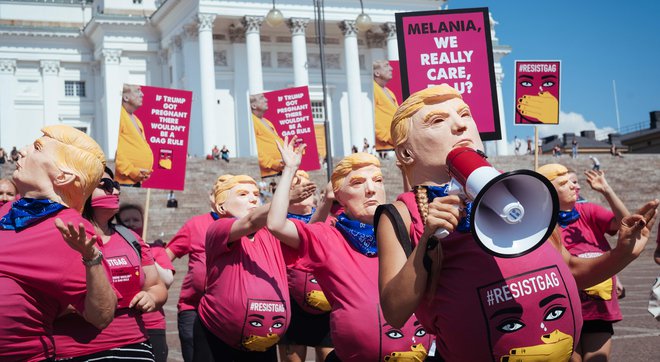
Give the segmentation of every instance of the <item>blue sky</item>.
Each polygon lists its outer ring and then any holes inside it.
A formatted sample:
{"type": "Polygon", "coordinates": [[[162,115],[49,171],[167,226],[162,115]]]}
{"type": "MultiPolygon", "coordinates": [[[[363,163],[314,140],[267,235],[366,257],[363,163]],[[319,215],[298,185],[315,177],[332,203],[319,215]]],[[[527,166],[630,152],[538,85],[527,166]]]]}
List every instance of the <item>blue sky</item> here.
{"type": "Polygon", "coordinates": [[[660,110],[660,1],[566,0],[542,1],[502,0],[449,0],[449,9],[488,7],[494,18],[499,24],[495,28],[500,44],[511,46],[512,52],[501,60],[505,76],[503,83],[503,100],[509,142],[516,136],[524,139],[533,133],[533,126],[513,126],[514,102],[513,98],[514,60],[560,60],[562,64],[560,106],[560,125],[539,127],[540,136],[592,129],[596,129],[598,135],[613,131],[617,126],[613,87],[612,80],[616,82],[620,124],[622,129],[640,123],[649,124],[649,111],[660,110]]]}

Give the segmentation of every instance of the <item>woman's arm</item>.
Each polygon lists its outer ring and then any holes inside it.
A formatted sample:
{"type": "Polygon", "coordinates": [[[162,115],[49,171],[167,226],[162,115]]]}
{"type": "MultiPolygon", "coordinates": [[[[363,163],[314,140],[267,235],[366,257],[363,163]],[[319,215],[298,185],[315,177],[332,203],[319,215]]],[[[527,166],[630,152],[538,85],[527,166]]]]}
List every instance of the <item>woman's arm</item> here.
{"type": "Polygon", "coordinates": [[[168,290],[174,280],[172,270],[166,269],[162,267],[156,262],[154,264],[158,273],[158,275],[160,279],[168,290]]]}
{"type": "Polygon", "coordinates": [[[603,171],[588,170],[584,173],[587,177],[587,181],[593,190],[599,192],[604,196],[608,203],[612,212],[614,213],[615,217],[611,222],[607,230],[610,232],[615,232],[619,227],[624,217],[630,215],[629,211],[621,200],[608,183],[606,179],[603,171]]]}
{"type": "MultiPolygon", "coordinates": [[[[87,321],[98,329],[102,329],[108,326],[113,320],[117,303],[117,297],[114,290],[111,285],[109,277],[102,262],[89,266],[85,265],[86,281],[86,287],[87,291],[84,302],[85,311],[81,314],[87,321]]],[[[87,238],[87,236],[84,225],[80,223],[77,230],[70,221],[66,226],[60,218],[55,219],[55,225],[69,246],[73,249],[79,252],[84,260],[91,261],[96,259],[101,255],[100,250],[96,248],[97,240],[97,235],[87,238]]]]}
{"type": "MultiPolygon", "coordinates": [[[[454,205],[460,204],[459,196],[448,196],[435,199],[430,205],[425,229],[417,246],[407,259],[399,241],[396,236],[394,226],[387,215],[381,214],[378,224],[377,233],[379,265],[379,288],[381,305],[385,319],[393,326],[399,328],[403,326],[418,306],[429,286],[428,274],[423,265],[423,261],[429,239],[438,228],[444,228],[451,232],[458,225],[459,211],[454,205]]],[[[437,271],[442,262],[442,247],[439,242],[434,249],[428,252],[437,271]]],[[[395,206],[404,219],[405,230],[410,230],[410,222],[409,212],[402,202],[394,202],[395,206]]]]}
{"type": "Polygon", "coordinates": [[[648,240],[655,217],[658,204],[658,200],[653,200],[644,205],[636,214],[625,217],[620,224],[617,244],[615,248],[595,258],[579,258],[571,255],[561,243],[554,243],[568,265],[576,281],[578,288],[582,289],[590,287],[602,282],[623,270],[628,264],[638,257],[643,250],[648,240]]]}
{"type": "Polygon", "coordinates": [[[283,144],[277,143],[284,165],[279,185],[272,198],[272,206],[268,214],[267,227],[275,237],[285,244],[297,250],[301,241],[298,232],[294,223],[287,219],[287,212],[289,205],[289,194],[293,179],[302,159],[302,153],[305,147],[304,143],[301,147],[294,148],[295,142],[297,137],[295,135],[289,143],[287,136],[283,144]]]}
{"type": "Polygon", "coordinates": [[[325,189],[318,206],[315,212],[308,223],[323,222],[327,219],[330,214],[332,206],[335,200],[331,182],[328,182],[325,189]]]}
{"type": "Polygon", "coordinates": [[[142,290],[134,296],[129,305],[129,308],[134,308],[142,312],[151,312],[163,306],[167,300],[168,296],[167,289],[164,283],[159,279],[158,272],[155,265],[143,266],[142,268],[145,278],[144,284],[142,290]]]}

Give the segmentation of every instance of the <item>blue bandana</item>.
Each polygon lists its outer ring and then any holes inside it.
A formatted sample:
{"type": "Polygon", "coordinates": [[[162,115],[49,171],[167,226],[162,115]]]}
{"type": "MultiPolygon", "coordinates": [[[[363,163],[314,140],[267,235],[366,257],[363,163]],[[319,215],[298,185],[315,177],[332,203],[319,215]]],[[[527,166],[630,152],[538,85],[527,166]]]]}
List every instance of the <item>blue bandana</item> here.
{"type": "Polygon", "coordinates": [[[211,211],[210,214],[214,220],[217,220],[221,217],[215,212],[211,211]]]}
{"type": "Polygon", "coordinates": [[[291,219],[295,219],[300,220],[308,224],[312,216],[316,210],[315,208],[312,208],[312,212],[310,214],[302,215],[292,213],[288,213],[287,216],[287,218],[291,219]]]}
{"type": "Polygon", "coordinates": [[[570,211],[559,211],[558,216],[558,224],[563,228],[565,228],[579,219],[580,215],[576,208],[574,208],[570,211]]]}
{"type": "Polygon", "coordinates": [[[65,206],[51,200],[43,199],[21,198],[13,203],[9,212],[0,219],[0,227],[6,230],[14,230],[19,231],[26,228],[30,225],[35,223],[41,220],[47,216],[55,213],[65,208],[65,206]]]}
{"type": "MultiPolygon", "coordinates": [[[[470,233],[470,217],[472,209],[472,202],[467,202],[465,212],[466,210],[466,216],[460,219],[457,227],[457,231],[464,233],[470,233]]],[[[443,197],[447,196],[447,192],[448,184],[443,186],[424,186],[427,190],[428,202],[431,203],[435,197],[443,197]]]]}
{"type": "Polygon", "coordinates": [[[373,257],[377,255],[377,245],[373,225],[364,224],[356,220],[351,220],[343,213],[337,216],[337,222],[335,226],[352,246],[359,252],[364,255],[369,257],[373,257]]]}

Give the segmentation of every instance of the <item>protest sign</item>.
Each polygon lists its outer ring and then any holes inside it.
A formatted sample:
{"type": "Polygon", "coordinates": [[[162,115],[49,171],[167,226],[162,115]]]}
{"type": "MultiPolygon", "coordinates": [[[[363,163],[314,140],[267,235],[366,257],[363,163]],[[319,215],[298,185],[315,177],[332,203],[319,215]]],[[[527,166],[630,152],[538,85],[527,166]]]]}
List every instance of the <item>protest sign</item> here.
{"type": "Polygon", "coordinates": [[[377,60],[373,62],[373,83],[374,117],[375,143],[376,151],[385,151],[394,149],[394,145],[391,139],[390,128],[393,116],[401,102],[401,81],[398,61],[377,60]]]}
{"type": "Polygon", "coordinates": [[[275,142],[282,142],[287,135],[290,139],[296,135],[298,144],[306,144],[305,152],[299,169],[307,171],[320,169],[320,167],[308,87],[302,86],[263,93],[250,96],[250,104],[258,154],[261,176],[265,177],[279,174],[283,168],[279,151],[275,142]]]}
{"type": "Polygon", "coordinates": [[[524,125],[559,124],[560,74],[560,61],[515,61],[515,116],[514,125],[524,125]]]}
{"type": "Polygon", "coordinates": [[[119,136],[115,164],[115,178],[120,184],[160,189],[175,190],[184,190],[192,93],[191,91],[125,84],[123,89],[119,136]]]}
{"type": "Polygon", "coordinates": [[[412,93],[431,86],[445,83],[458,90],[469,107],[483,140],[501,140],[501,134],[488,8],[476,8],[474,9],[462,9],[401,13],[395,14],[396,20],[403,95],[404,100],[412,93]]]}

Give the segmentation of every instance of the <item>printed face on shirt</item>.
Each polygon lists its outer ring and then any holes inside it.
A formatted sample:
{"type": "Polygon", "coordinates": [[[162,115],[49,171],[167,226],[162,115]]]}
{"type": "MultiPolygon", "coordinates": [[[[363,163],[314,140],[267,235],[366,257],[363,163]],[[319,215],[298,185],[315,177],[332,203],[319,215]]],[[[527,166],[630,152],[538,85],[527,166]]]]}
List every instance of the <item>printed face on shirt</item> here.
{"type": "Polygon", "coordinates": [[[443,102],[426,105],[411,117],[411,126],[408,132],[408,139],[405,146],[413,160],[413,167],[420,170],[437,170],[437,175],[433,175],[433,180],[447,182],[449,178],[446,168],[446,159],[449,152],[456,147],[469,147],[483,151],[483,145],[475,122],[469,107],[461,98],[452,98],[443,102]]]}
{"type": "Polygon", "coordinates": [[[374,165],[370,165],[350,172],[343,181],[342,185],[335,193],[335,199],[344,207],[346,215],[350,218],[368,224],[373,224],[373,218],[377,206],[385,202],[385,192],[382,174],[380,168],[374,165]]]}
{"type": "Polygon", "coordinates": [[[395,328],[385,322],[381,326],[381,343],[383,350],[381,350],[381,361],[385,354],[390,354],[393,352],[405,352],[410,353],[413,348],[411,347],[422,344],[427,352],[431,344],[431,337],[425,330],[417,319],[415,315],[412,315],[402,328],[395,328]]]}
{"type": "Polygon", "coordinates": [[[247,215],[257,207],[260,205],[259,191],[256,185],[249,183],[239,183],[230,189],[227,198],[223,204],[217,208],[222,212],[223,210],[231,216],[237,218],[241,218],[247,215]]]}
{"type": "Polygon", "coordinates": [[[568,211],[572,210],[577,200],[574,183],[570,182],[568,174],[557,177],[551,181],[557,192],[559,200],[560,208],[563,211],[568,211]]]}
{"type": "Polygon", "coordinates": [[[248,299],[247,312],[243,327],[242,337],[243,345],[246,349],[254,351],[259,351],[264,348],[268,348],[276,343],[281,335],[285,334],[286,322],[286,309],[285,305],[282,301],[272,300],[268,300],[248,299]]]}
{"type": "MultiPolygon", "coordinates": [[[[13,174],[13,180],[17,186],[26,186],[25,189],[32,190],[42,190],[50,188],[57,175],[62,172],[56,166],[54,157],[57,141],[49,137],[44,136],[37,139],[34,143],[23,148],[20,152],[21,157],[16,163],[16,169],[13,174]]],[[[23,189],[23,187],[18,188],[23,189]]]]}
{"type": "MultiPolygon", "coordinates": [[[[536,350],[550,356],[567,356],[566,361],[573,349],[573,341],[576,331],[576,322],[569,293],[557,266],[552,266],[527,273],[479,288],[483,315],[486,319],[491,349],[497,359],[510,353],[511,347],[526,348],[529,352],[536,350]]],[[[551,358],[547,360],[561,360],[551,358]]]]}
{"type": "Polygon", "coordinates": [[[13,183],[8,180],[0,180],[0,206],[1,206],[8,202],[12,202],[15,200],[17,192],[16,188],[13,183]]]}

